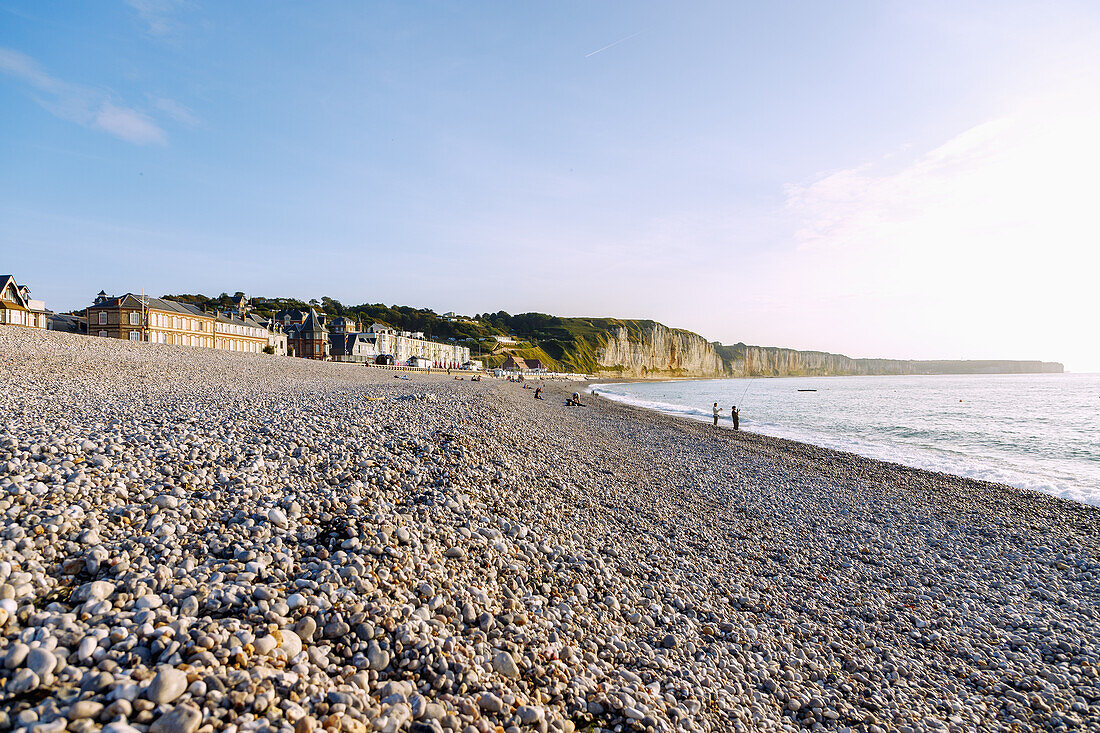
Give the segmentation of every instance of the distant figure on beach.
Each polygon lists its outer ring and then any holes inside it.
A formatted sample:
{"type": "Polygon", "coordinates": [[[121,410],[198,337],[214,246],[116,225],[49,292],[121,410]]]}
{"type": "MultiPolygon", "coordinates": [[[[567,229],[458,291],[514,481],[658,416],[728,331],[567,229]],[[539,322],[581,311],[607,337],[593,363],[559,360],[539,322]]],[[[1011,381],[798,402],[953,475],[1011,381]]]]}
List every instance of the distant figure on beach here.
{"type": "Polygon", "coordinates": [[[540,386],[535,389],[534,398],[540,400],[541,398],[541,394],[542,390],[541,386],[540,386]]]}
{"type": "Polygon", "coordinates": [[[739,430],[739,410],[735,405],[731,407],[731,417],[733,424],[733,430],[739,430]]]}
{"type": "Polygon", "coordinates": [[[713,425],[717,428],[719,417],[719,407],[716,401],[713,406],[713,425]]]}
{"type": "Polygon", "coordinates": [[[580,396],[578,392],[574,392],[571,398],[566,401],[566,404],[570,406],[583,406],[579,401],[579,396],[580,396]]]}

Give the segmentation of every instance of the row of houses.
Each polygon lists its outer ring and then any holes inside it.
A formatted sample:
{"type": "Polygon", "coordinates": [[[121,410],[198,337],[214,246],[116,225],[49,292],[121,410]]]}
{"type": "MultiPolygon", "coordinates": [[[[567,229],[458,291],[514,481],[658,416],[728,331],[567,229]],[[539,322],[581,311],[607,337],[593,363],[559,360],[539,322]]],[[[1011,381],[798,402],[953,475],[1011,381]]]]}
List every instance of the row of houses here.
{"type": "Polygon", "coordinates": [[[365,329],[355,318],[339,317],[330,321],[322,314],[313,309],[293,309],[277,312],[274,318],[286,330],[290,351],[305,357],[355,363],[378,363],[441,368],[480,368],[478,363],[471,361],[469,347],[431,341],[421,332],[399,331],[383,324],[375,323],[365,329]]]}
{"type": "Polygon", "coordinates": [[[0,276],[0,324],[13,324],[127,340],[245,352],[295,356],[309,359],[445,368],[481,368],[479,363],[471,361],[469,347],[431,341],[421,332],[401,331],[376,323],[365,329],[354,318],[342,317],[331,319],[314,308],[281,310],[269,319],[254,314],[247,299],[241,296],[230,309],[210,311],[184,301],[129,293],[114,297],[101,290],[83,316],[76,314],[52,314],[41,300],[31,300],[29,288],[17,284],[11,275],[0,276]]]}

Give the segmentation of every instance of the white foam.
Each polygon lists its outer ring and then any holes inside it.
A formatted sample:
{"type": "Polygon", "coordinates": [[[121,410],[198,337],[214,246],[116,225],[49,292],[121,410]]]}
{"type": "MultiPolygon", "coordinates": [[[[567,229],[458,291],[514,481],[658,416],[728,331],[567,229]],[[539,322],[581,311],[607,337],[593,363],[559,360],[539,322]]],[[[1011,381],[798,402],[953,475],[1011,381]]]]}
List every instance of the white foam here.
{"type": "MultiPolygon", "coordinates": [[[[889,441],[885,434],[881,440],[868,440],[851,436],[751,419],[743,416],[741,426],[748,431],[851,453],[870,458],[927,470],[1002,484],[1100,506],[1100,487],[1084,486],[1078,478],[1048,464],[1032,461],[1027,465],[1021,465],[996,457],[968,453],[949,444],[917,445],[889,441]]],[[[600,384],[588,390],[611,400],[672,415],[710,423],[712,412],[687,405],[639,397],[628,392],[630,384],[600,384]]],[[[729,427],[728,416],[723,415],[722,426],[729,427]]]]}

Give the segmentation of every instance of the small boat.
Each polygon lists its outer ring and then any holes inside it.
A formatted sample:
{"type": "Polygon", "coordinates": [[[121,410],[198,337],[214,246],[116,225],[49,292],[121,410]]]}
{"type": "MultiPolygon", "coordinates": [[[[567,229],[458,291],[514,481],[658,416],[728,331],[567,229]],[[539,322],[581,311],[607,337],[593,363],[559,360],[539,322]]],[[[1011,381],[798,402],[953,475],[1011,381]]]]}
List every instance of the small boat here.
{"type": "Polygon", "coordinates": [[[818,390],[816,389],[799,389],[796,391],[801,392],[815,392],[818,390]]]}

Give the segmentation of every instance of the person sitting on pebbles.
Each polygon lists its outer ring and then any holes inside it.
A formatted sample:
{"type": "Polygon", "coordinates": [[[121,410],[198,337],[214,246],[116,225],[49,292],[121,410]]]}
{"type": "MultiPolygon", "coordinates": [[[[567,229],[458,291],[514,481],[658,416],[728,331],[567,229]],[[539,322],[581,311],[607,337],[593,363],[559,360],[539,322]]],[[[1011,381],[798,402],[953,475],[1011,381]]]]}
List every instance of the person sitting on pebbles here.
{"type": "Polygon", "coordinates": [[[572,406],[585,406],[578,401],[580,396],[578,392],[574,392],[570,398],[566,402],[567,405],[572,406]]]}
{"type": "Polygon", "coordinates": [[[534,399],[539,400],[541,400],[541,394],[542,390],[541,386],[540,386],[535,389],[534,395],[534,399]]]}

